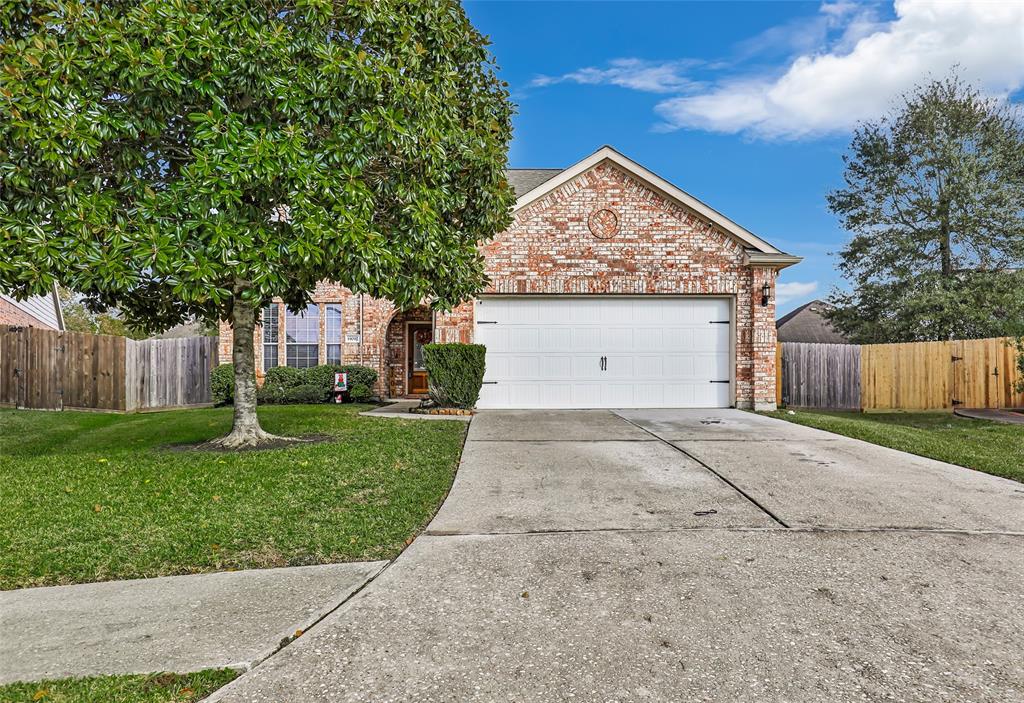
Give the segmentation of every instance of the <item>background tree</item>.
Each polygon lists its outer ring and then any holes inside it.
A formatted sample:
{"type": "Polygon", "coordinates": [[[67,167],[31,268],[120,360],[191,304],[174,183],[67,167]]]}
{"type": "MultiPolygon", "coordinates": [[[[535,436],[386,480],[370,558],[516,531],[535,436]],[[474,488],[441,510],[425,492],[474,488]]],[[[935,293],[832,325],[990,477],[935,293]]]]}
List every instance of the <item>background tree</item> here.
{"type": "Polygon", "coordinates": [[[837,307],[828,315],[834,324],[854,342],[866,343],[994,337],[1018,333],[1024,323],[1024,133],[1017,108],[997,100],[986,98],[956,76],[932,82],[903,97],[901,106],[880,121],[857,128],[845,161],[845,187],[829,194],[827,203],[853,237],[840,253],[839,271],[852,283],[852,293],[836,291],[829,300],[837,307]]]}
{"type": "Polygon", "coordinates": [[[116,310],[105,308],[99,310],[91,309],[84,299],[67,288],[59,287],[59,296],[65,329],[71,331],[120,336],[128,337],[134,339],[143,339],[147,337],[147,333],[130,328],[118,314],[116,310]]]}
{"type": "Polygon", "coordinates": [[[25,0],[5,3],[0,26],[0,285],[21,296],[48,291],[55,280],[83,295],[91,306],[116,307],[127,324],[146,330],[164,329],[187,319],[230,321],[234,329],[235,415],[225,446],[253,445],[269,439],[256,418],[253,331],[259,309],[275,295],[299,310],[318,280],[329,279],[404,307],[426,299],[447,309],[480,291],[485,281],[478,244],[507,226],[513,197],[504,177],[512,109],[486,45],[456,2],[442,0],[284,1],[98,0],[25,0]]]}

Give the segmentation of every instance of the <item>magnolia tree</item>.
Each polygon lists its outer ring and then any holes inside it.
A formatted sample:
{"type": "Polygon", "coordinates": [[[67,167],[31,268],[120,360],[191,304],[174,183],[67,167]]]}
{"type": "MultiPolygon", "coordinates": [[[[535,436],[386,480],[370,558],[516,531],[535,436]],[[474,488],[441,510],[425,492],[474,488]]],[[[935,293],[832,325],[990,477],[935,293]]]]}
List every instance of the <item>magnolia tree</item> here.
{"type": "Polygon", "coordinates": [[[116,307],[129,325],[156,331],[191,318],[232,323],[236,390],[232,432],[217,442],[230,447],[258,445],[272,437],[260,428],[256,413],[253,335],[258,310],[274,296],[301,309],[318,280],[329,279],[404,307],[425,300],[446,309],[479,292],[485,281],[478,244],[507,226],[513,197],[503,174],[513,111],[484,39],[470,24],[458,3],[444,0],[363,1],[99,0],[24,0],[6,4],[0,23],[0,287],[20,297],[49,291],[55,281],[76,291],[97,307],[116,307]]]}

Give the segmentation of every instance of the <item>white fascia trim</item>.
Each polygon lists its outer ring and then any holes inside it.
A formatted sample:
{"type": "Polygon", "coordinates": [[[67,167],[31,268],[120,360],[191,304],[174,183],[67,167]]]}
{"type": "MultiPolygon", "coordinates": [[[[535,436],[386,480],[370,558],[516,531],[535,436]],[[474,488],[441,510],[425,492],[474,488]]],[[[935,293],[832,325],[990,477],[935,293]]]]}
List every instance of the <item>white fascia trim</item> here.
{"type": "Polygon", "coordinates": [[[796,264],[801,262],[804,258],[786,254],[775,254],[760,252],[746,252],[746,259],[748,264],[773,268],[779,270],[796,264]]]}
{"type": "Polygon", "coordinates": [[[513,209],[514,213],[604,161],[610,161],[637,178],[669,199],[673,200],[707,219],[738,239],[764,253],[783,254],[783,252],[694,197],[607,145],[519,197],[513,209]]]}

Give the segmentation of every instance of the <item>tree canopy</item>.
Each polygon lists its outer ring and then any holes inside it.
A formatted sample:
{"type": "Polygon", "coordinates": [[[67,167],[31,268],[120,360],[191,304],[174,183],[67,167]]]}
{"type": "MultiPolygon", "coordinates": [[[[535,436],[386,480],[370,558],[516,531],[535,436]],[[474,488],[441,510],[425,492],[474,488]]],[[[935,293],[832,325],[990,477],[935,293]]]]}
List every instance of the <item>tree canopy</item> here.
{"type": "Polygon", "coordinates": [[[239,338],[251,329],[254,311],[274,296],[300,309],[318,280],[329,279],[404,307],[426,300],[444,309],[478,293],[485,281],[478,244],[507,226],[513,197],[504,177],[512,108],[484,40],[452,0],[307,0],[303,1],[237,0],[22,0],[6,3],[0,25],[0,286],[20,296],[47,291],[55,281],[80,293],[96,307],[116,307],[126,323],[141,329],[163,329],[187,319],[232,320],[239,338]]]}
{"type": "Polygon", "coordinates": [[[852,286],[852,292],[835,291],[830,320],[854,342],[869,343],[992,337],[1019,333],[1024,325],[1024,134],[1019,111],[1012,105],[984,95],[956,76],[931,82],[903,97],[902,104],[884,119],[862,125],[855,132],[845,163],[845,186],[828,195],[828,205],[853,236],[840,253],[839,269],[852,286]]]}

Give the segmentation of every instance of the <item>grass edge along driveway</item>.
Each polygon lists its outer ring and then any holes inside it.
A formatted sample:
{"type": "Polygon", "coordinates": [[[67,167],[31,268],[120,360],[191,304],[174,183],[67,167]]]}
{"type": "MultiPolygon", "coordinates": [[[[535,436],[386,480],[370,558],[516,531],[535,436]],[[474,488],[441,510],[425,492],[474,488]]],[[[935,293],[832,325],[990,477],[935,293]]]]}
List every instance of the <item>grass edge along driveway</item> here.
{"type": "Polygon", "coordinates": [[[216,669],[184,674],[163,673],[144,675],[129,675],[101,676],[15,683],[0,685],[0,703],[94,703],[98,701],[109,703],[188,703],[203,699],[238,676],[241,672],[229,669],[216,669]]]}
{"type": "Polygon", "coordinates": [[[261,421],[268,431],[281,435],[331,434],[333,441],[258,452],[224,453],[172,450],[168,445],[195,444],[226,433],[231,424],[231,408],[202,409],[131,415],[0,410],[0,589],[7,589],[250,568],[263,568],[394,558],[429,521],[451,486],[466,430],[465,423],[383,419],[358,416],[367,406],[298,405],[260,408],[261,421]]]}
{"type": "Polygon", "coordinates": [[[950,413],[935,412],[868,413],[794,409],[763,413],[768,416],[850,437],[1017,481],[1024,482],[1024,426],[958,417],[950,413]]]}

